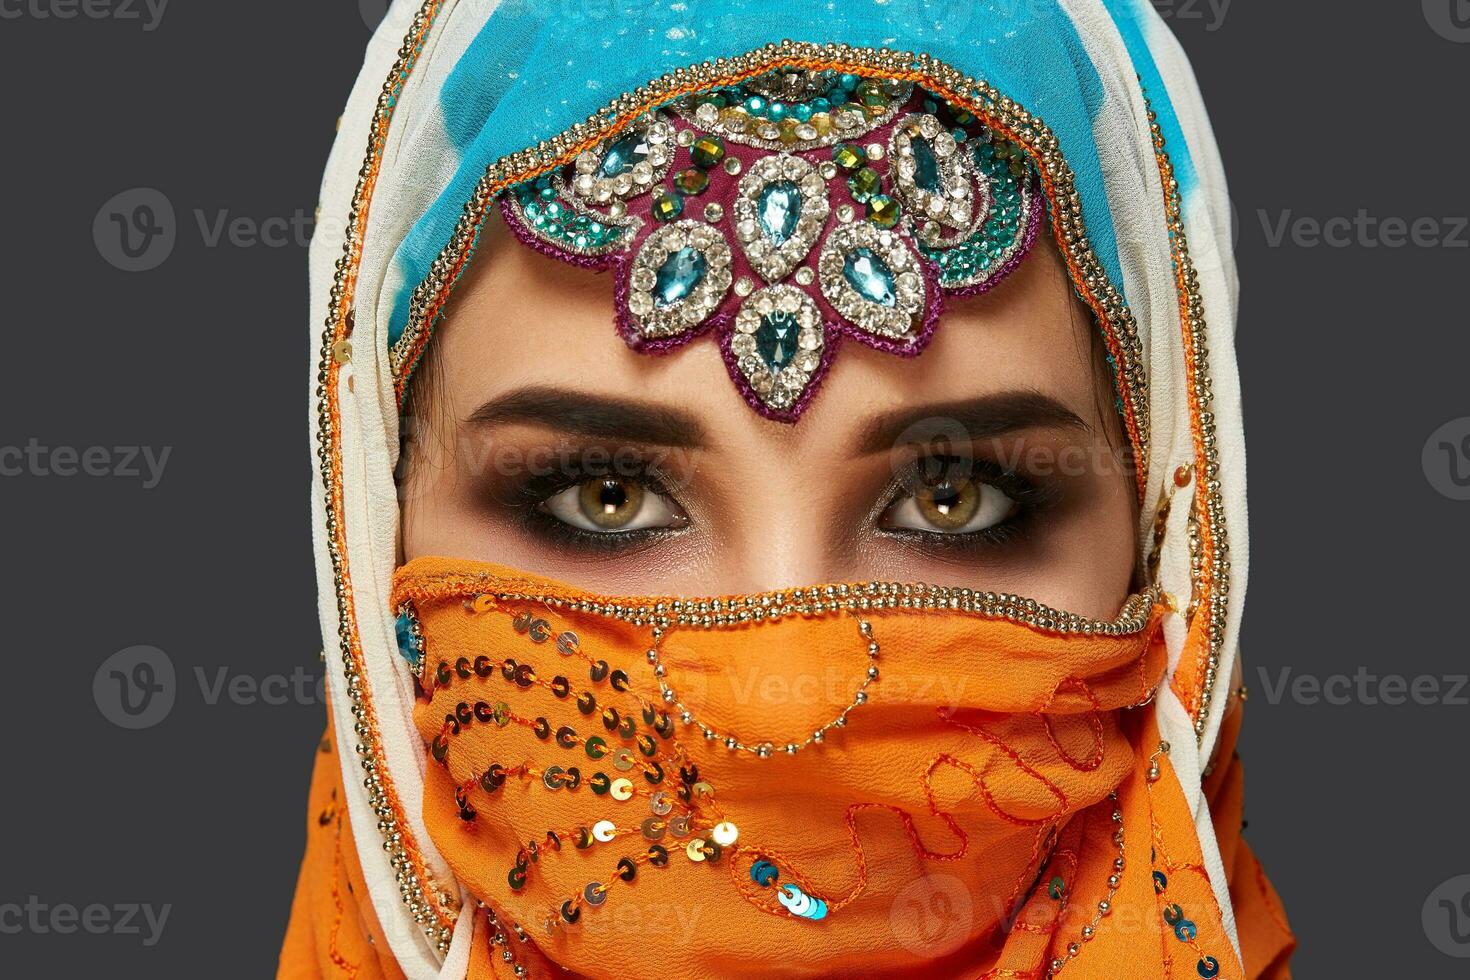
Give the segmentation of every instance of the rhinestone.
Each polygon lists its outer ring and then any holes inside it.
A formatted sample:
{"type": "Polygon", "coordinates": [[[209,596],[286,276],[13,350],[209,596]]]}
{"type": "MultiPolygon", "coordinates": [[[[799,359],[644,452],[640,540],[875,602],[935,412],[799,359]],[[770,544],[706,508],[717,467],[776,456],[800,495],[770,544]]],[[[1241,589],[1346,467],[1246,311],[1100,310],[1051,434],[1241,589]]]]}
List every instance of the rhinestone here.
{"type": "Polygon", "coordinates": [[[637,164],[645,161],[649,157],[650,146],[644,132],[636,131],[622,136],[609,146],[603,156],[598,169],[603,177],[611,178],[626,174],[637,164]]]}
{"type": "Polygon", "coordinates": [[[854,218],[855,214],[852,205],[844,203],[838,206],[836,210],[837,216],[841,222],[851,222],[854,218]]]}
{"type": "Polygon", "coordinates": [[[894,307],[896,303],[894,275],[887,264],[869,247],[858,247],[850,252],[844,262],[842,272],[844,277],[865,300],[888,307],[894,307]]]}
{"type": "Polygon", "coordinates": [[[868,167],[863,167],[854,173],[848,180],[848,187],[854,200],[860,203],[864,203],[881,190],[881,178],[876,171],[868,167]]]}
{"type": "Polygon", "coordinates": [[[693,247],[685,246],[670,254],[658,268],[653,289],[656,306],[670,306],[686,298],[704,277],[707,263],[704,254],[693,247]]]}
{"type": "Polygon", "coordinates": [[[794,182],[786,180],[766,184],[758,196],[756,205],[759,224],[772,244],[779,247],[789,240],[796,229],[801,212],[801,197],[794,182]]]}
{"type": "Polygon", "coordinates": [[[733,176],[737,175],[741,172],[742,166],[741,161],[735,157],[727,157],[723,163],[723,168],[726,173],[733,176]]]}
{"type": "Polygon", "coordinates": [[[916,186],[925,191],[936,193],[940,191],[941,185],[938,159],[933,148],[927,139],[913,138],[910,145],[914,166],[913,180],[916,186]]]}
{"type": "Polygon", "coordinates": [[[717,202],[709,202],[705,205],[704,212],[704,216],[706,221],[713,223],[720,221],[723,217],[724,211],[723,207],[717,202]]]}
{"type": "Polygon", "coordinates": [[[697,195],[706,190],[709,184],[709,177],[705,170],[695,167],[690,167],[679,172],[674,178],[674,184],[677,190],[687,195],[697,195]]]}
{"type": "Polygon", "coordinates": [[[796,282],[802,285],[809,285],[814,281],[815,275],[814,271],[809,267],[801,267],[796,270],[795,275],[796,282]]]}
{"type": "Polygon", "coordinates": [[[885,152],[883,145],[875,142],[867,145],[865,149],[868,159],[875,161],[883,159],[885,152]]]}
{"type": "Polygon", "coordinates": [[[878,194],[872,196],[867,202],[867,217],[869,221],[881,228],[892,228],[896,226],[901,212],[900,206],[896,200],[886,195],[878,194]]]}
{"type": "Polygon", "coordinates": [[[725,156],[725,148],[723,143],[718,137],[707,135],[695,140],[690,149],[691,160],[699,167],[708,168],[719,164],[725,156]]]}
{"type": "MultiPolygon", "coordinates": [[[[754,288],[754,284],[752,280],[747,277],[741,277],[734,283],[734,290],[737,295],[743,297],[749,296],[754,288]]],[[[690,719],[686,711],[681,717],[687,724],[690,719]]]]}
{"type": "Polygon", "coordinates": [[[832,162],[843,170],[850,171],[854,170],[861,166],[865,160],[864,151],[856,145],[844,143],[834,147],[832,153],[832,162]]]}
{"type": "Polygon", "coordinates": [[[669,222],[679,217],[683,210],[683,200],[681,195],[676,192],[666,192],[658,195],[652,203],[651,210],[654,218],[662,222],[669,222]]]}
{"type": "Polygon", "coordinates": [[[794,314],[782,311],[773,311],[762,317],[754,335],[759,355],[773,373],[782,371],[796,355],[796,337],[800,327],[794,314]]]}

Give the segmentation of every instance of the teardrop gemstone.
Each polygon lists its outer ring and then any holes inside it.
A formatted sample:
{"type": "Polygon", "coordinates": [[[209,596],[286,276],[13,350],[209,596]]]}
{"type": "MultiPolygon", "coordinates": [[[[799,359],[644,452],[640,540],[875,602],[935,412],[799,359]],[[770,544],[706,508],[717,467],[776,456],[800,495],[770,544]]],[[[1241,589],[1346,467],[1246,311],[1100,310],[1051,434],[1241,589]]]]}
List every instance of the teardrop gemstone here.
{"type": "Polygon", "coordinates": [[[757,213],[759,222],[765,234],[772,244],[779,247],[791,238],[796,229],[801,210],[801,197],[796,184],[789,180],[780,180],[766,185],[761,191],[757,199],[757,213]]]}
{"type": "Polygon", "coordinates": [[[911,150],[915,166],[914,179],[915,184],[919,189],[932,193],[937,193],[941,190],[938,160],[929,140],[921,138],[914,138],[911,143],[911,150]]]}
{"type": "Polygon", "coordinates": [[[667,256],[657,270],[653,290],[655,305],[662,307],[670,306],[686,298],[703,278],[706,270],[706,259],[702,252],[686,245],[667,256]]]}
{"type": "Polygon", "coordinates": [[[599,169],[602,176],[612,178],[630,170],[637,164],[647,159],[649,152],[649,147],[645,133],[635,131],[622,136],[610,145],[604,154],[599,169]]]}
{"type": "Polygon", "coordinates": [[[796,316],[788,312],[774,311],[763,316],[755,332],[757,351],[772,373],[778,373],[792,361],[798,351],[798,338],[799,324],[796,316]]]}
{"type": "Polygon", "coordinates": [[[843,269],[844,278],[863,298],[871,302],[888,307],[896,307],[895,280],[891,268],[871,249],[865,246],[853,249],[845,258],[843,269]]]}

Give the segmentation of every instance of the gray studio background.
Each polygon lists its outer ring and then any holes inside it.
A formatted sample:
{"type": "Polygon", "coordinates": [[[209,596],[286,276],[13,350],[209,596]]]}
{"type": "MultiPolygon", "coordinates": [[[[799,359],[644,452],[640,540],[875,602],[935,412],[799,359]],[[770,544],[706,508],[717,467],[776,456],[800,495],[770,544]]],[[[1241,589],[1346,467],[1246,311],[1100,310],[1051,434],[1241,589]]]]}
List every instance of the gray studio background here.
{"type": "MultiPolygon", "coordinates": [[[[308,516],[308,362],[320,325],[307,325],[306,242],[333,127],[383,0],[258,0],[252,3],[145,0],[0,0],[3,345],[0,349],[0,640],[6,674],[0,685],[0,976],[267,977],[273,972],[305,836],[307,776],[323,721],[308,516]],[[156,725],[130,730],[94,694],[94,679],[156,661],[161,650],[175,669],[173,701],[156,725]],[[156,249],[124,251],[113,214],[163,231],[156,249]]],[[[1232,182],[1244,292],[1239,336],[1250,450],[1251,568],[1244,646],[1251,697],[1241,750],[1247,762],[1247,835],[1280,890],[1300,939],[1299,977],[1470,976],[1470,897],[1466,754],[1470,746],[1465,557],[1470,541],[1470,343],[1464,297],[1470,266],[1463,102],[1470,77],[1470,7],[1462,0],[1353,4],[1184,0],[1158,4],[1195,61],[1232,182]]]]}

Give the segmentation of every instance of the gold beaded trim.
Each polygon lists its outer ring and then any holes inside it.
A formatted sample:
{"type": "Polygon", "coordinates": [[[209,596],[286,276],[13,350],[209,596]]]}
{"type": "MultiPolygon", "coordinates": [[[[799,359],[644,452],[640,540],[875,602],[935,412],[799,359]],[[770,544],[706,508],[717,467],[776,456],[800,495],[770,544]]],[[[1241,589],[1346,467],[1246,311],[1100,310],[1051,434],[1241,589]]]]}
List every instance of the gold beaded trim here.
{"type": "Polygon", "coordinates": [[[489,573],[417,581],[394,589],[396,598],[430,601],[450,593],[467,594],[479,591],[502,600],[538,603],[561,610],[590,613],[642,626],[718,629],[740,627],[790,616],[814,617],[887,610],[929,611],[944,610],[1002,619],[1053,633],[1095,635],[1131,635],[1147,629],[1158,594],[1155,587],[1128,597],[1115,621],[1101,621],[1062,611],[1017,595],[918,583],[867,583],[830,585],[722,598],[671,599],[637,604],[611,597],[591,597],[573,600],[558,592],[517,587],[489,573]]]}
{"type": "Polygon", "coordinates": [[[361,658],[342,522],[341,454],[336,379],[341,364],[336,354],[353,330],[353,299],[368,210],[388,129],[398,97],[422,50],[425,38],[444,0],[425,0],[413,21],[376,103],[365,160],[354,191],[342,254],[337,261],[322,340],[316,390],[318,405],[317,456],[326,493],[325,506],[328,551],[333,565],[338,637],[346,688],[352,702],[353,730],[359,740],[355,748],[364,773],[363,782],[406,908],[440,953],[447,951],[459,908],[455,893],[434,883],[424,864],[387,769],[361,658]]]}
{"type": "Polygon", "coordinates": [[[783,40],[734,58],[719,58],[672,71],[632,92],[617,97],[593,115],[559,135],[493,162],[480,179],[449,241],[411,296],[409,323],[389,355],[400,402],[404,386],[453,287],[471,257],[483,219],[497,196],[506,188],[565,165],[653,109],[684,95],[736,82],[780,68],[824,69],[901,79],[921,86],[953,104],[969,110],[1003,136],[1022,146],[1035,162],[1052,206],[1054,236],[1080,293],[1104,327],[1105,340],[1118,367],[1119,393],[1135,458],[1140,496],[1148,484],[1149,413],[1142,345],[1132,312],[1105,273],[1087,236],[1074,174],[1061,153],[1057,139],[1044,122],[988,84],[927,55],[881,49],[783,40]]]}
{"type": "MultiPolygon", "coordinates": [[[[1202,609],[1208,618],[1206,650],[1197,666],[1197,691],[1185,691],[1185,705],[1192,715],[1197,744],[1204,741],[1227,625],[1230,563],[1220,472],[1220,462],[1212,400],[1212,383],[1208,368],[1207,329],[1197,273],[1189,253],[1179,189],[1155,114],[1148,110],[1157,163],[1165,192],[1166,217],[1181,303],[1181,324],[1184,336],[1186,381],[1191,403],[1191,421],[1195,450],[1196,501],[1188,529],[1192,581],[1195,589],[1188,611],[1191,618],[1202,609]]],[[[1180,675],[1176,668],[1175,685],[1178,691],[1180,675]]]]}

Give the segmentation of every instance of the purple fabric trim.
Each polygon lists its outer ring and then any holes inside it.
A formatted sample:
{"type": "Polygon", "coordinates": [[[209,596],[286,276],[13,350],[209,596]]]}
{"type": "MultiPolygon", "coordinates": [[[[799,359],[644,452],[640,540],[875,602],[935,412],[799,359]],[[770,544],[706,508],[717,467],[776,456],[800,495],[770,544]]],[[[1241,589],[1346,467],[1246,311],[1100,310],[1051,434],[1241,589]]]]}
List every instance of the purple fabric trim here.
{"type": "Polygon", "coordinates": [[[824,323],[823,352],[818,366],[802,393],[789,409],[777,410],[764,402],[739,369],[736,356],[731,348],[733,329],[722,329],[719,334],[720,350],[731,378],[750,407],[765,418],[775,421],[790,424],[797,421],[815,396],[826,374],[841,338],[841,333],[834,323],[824,323]]]}

